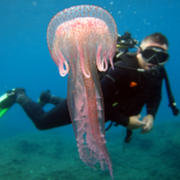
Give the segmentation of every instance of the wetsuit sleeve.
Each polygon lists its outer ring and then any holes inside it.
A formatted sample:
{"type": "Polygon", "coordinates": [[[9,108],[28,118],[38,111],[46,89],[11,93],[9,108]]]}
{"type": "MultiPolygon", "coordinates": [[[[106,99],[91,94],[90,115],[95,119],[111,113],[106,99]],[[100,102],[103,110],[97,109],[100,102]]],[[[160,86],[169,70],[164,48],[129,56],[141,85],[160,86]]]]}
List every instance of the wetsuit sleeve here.
{"type": "Polygon", "coordinates": [[[154,118],[155,119],[156,114],[158,110],[162,97],[162,83],[163,79],[161,77],[156,83],[156,85],[152,86],[154,87],[149,89],[151,89],[151,93],[150,93],[148,98],[147,101],[146,108],[147,106],[147,114],[151,114],[154,118]]]}
{"type": "MultiPolygon", "coordinates": [[[[116,99],[113,98],[116,96],[114,96],[117,90],[116,83],[114,82],[123,80],[123,77],[125,77],[123,69],[117,68],[115,66],[114,70],[110,69],[107,74],[101,81],[102,90],[104,99],[105,111],[105,115],[106,121],[111,120],[114,122],[115,122],[124,126],[127,126],[129,123],[129,117],[125,116],[119,112],[116,108],[113,107],[113,103],[116,102],[116,99]]],[[[120,88],[119,86],[118,88],[120,88]]]]}

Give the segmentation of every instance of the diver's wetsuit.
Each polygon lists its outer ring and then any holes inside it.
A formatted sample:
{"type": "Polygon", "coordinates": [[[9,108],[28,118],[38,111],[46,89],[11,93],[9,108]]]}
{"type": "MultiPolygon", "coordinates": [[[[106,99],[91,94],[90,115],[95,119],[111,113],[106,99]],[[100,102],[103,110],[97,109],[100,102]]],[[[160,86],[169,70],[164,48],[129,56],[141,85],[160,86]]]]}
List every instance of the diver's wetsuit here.
{"type": "MultiPolygon", "coordinates": [[[[147,108],[147,114],[151,114],[154,118],[158,109],[161,99],[161,91],[163,76],[160,68],[160,75],[156,78],[149,77],[147,74],[133,70],[118,67],[114,66],[114,71],[111,67],[107,74],[102,78],[101,82],[102,90],[104,98],[105,110],[105,115],[106,121],[111,120],[115,122],[124,126],[127,126],[129,122],[129,116],[138,115],[141,111],[143,106],[146,104],[147,108]]],[[[66,100],[56,106],[51,110],[49,112],[45,112],[40,105],[30,100],[25,102],[19,102],[27,114],[31,119],[35,125],[38,129],[48,129],[64,125],[70,124],[71,122],[69,114],[66,100]]],[[[116,65],[127,67],[140,68],[138,62],[136,58],[136,54],[131,54],[125,53],[119,57],[114,59],[116,65]]]]}

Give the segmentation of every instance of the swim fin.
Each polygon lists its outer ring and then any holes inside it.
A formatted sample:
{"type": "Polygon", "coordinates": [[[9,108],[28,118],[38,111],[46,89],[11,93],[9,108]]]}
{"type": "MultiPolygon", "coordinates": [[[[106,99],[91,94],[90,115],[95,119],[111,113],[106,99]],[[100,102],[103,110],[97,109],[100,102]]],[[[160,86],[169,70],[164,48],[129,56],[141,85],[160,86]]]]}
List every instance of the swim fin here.
{"type": "Polygon", "coordinates": [[[4,109],[0,108],[0,118],[11,108],[8,108],[4,109]]]}
{"type": "Polygon", "coordinates": [[[8,91],[0,97],[0,118],[7,112],[16,101],[17,94],[21,94],[25,93],[25,90],[22,88],[15,88],[17,89],[13,89],[9,91],[8,91]]]}
{"type": "Polygon", "coordinates": [[[11,105],[8,103],[8,105],[9,107],[5,106],[5,102],[8,97],[8,94],[6,93],[0,97],[0,119],[8,111],[12,105],[11,105]],[[10,105],[10,106],[9,105],[10,105]]]}

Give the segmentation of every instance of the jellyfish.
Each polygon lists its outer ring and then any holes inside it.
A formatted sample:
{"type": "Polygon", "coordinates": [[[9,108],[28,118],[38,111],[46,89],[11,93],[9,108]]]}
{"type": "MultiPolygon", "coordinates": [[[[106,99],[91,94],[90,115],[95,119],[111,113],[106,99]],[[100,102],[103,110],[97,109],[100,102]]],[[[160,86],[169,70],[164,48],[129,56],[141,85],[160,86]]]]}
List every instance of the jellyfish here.
{"type": "Polygon", "coordinates": [[[113,64],[112,60],[116,49],[117,35],[117,26],[112,16],[105,10],[100,7],[89,5],[82,5],[78,6],[74,6],[57,13],[51,20],[48,26],[47,33],[47,41],[49,50],[52,58],[58,67],[60,75],[65,76],[68,72],[68,86],[67,99],[68,107],[76,139],[79,155],[81,160],[88,165],[95,168],[96,163],[99,163],[102,170],[108,169],[112,178],[113,178],[113,173],[111,159],[106,146],[104,122],[105,121],[104,112],[104,106],[102,93],[97,70],[102,71],[106,71],[108,68],[108,60],[113,69],[113,64]]]}

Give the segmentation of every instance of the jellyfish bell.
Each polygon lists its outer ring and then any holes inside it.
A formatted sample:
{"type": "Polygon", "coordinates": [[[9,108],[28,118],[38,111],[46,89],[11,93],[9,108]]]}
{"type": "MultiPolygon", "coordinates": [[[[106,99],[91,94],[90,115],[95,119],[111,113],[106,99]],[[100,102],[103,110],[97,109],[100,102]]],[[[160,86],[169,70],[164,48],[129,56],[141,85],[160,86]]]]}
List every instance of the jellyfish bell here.
{"type": "Polygon", "coordinates": [[[53,58],[57,65],[60,66],[60,75],[62,76],[66,75],[69,71],[69,67],[68,65],[69,59],[75,59],[79,58],[81,65],[82,70],[85,77],[90,77],[90,72],[86,72],[86,66],[89,66],[84,61],[88,61],[83,58],[91,59],[91,63],[95,63],[95,58],[97,67],[101,71],[106,71],[108,67],[108,59],[113,67],[112,60],[112,56],[111,54],[112,48],[111,46],[112,44],[108,27],[106,23],[102,20],[98,18],[90,17],[80,17],[70,20],[59,25],[55,33],[56,39],[54,40],[54,44],[53,48],[52,53],[53,58]],[[66,55],[66,58],[63,56],[66,55]],[[59,48],[57,51],[57,47],[59,48]]]}

